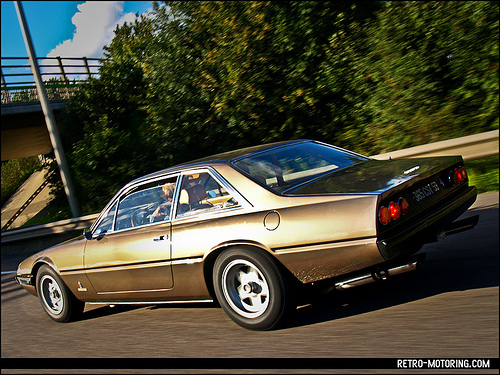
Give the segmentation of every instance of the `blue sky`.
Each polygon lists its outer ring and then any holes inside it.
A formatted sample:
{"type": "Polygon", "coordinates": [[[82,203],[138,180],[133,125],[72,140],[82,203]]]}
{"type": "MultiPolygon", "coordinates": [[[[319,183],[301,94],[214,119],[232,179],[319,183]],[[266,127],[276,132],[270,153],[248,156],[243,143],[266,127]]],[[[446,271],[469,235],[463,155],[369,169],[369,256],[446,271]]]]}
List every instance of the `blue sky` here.
{"type": "MultiPolygon", "coordinates": [[[[121,24],[125,21],[133,21],[135,13],[142,14],[152,9],[152,1],[21,1],[23,7],[37,57],[55,56],[70,57],[102,57],[102,47],[110,43],[114,35],[113,31],[117,24],[121,24]]],[[[1,0],[1,57],[26,57],[27,54],[17,15],[13,1],[5,1],[1,0]]]]}

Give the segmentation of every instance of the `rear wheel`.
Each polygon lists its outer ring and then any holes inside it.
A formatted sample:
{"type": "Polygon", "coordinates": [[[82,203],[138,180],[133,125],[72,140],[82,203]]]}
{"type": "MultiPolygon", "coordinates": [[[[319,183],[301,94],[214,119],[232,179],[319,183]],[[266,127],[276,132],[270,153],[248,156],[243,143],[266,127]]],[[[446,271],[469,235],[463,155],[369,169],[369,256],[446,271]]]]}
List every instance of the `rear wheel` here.
{"type": "Polygon", "coordinates": [[[66,322],[75,318],[81,315],[84,309],[85,303],[77,299],[66,286],[55,271],[47,265],[42,266],[37,274],[37,279],[36,288],[40,302],[46,313],[54,320],[58,322],[66,322]]]}
{"type": "Polygon", "coordinates": [[[224,252],[217,258],[213,272],[213,277],[216,296],[221,306],[230,318],[242,327],[253,330],[268,330],[276,327],[294,307],[291,297],[291,292],[286,279],[271,258],[267,254],[243,248],[235,248],[224,252]]]}

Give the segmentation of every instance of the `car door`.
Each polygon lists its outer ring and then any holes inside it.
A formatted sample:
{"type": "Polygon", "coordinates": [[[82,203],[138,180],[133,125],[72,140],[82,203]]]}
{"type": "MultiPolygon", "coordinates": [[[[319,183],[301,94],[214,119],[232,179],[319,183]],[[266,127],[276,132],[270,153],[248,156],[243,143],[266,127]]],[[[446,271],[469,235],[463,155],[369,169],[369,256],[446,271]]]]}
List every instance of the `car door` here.
{"type": "Polygon", "coordinates": [[[229,184],[220,182],[224,180],[213,171],[201,169],[185,172],[182,177],[174,220],[172,226],[172,255],[175,264],[180,264],[184,261],[188,262],[203,256],[208,249],[223,242],[228,238],[238,238],[238,234],[234,232],[238,227],[243,231],[243,226],[236,225],[232,216],[249,205],[229,184]]]}
{"type": "Polygon", "coordinates": [[[84,260],[87,276],[99,295],[104,298],[108,296],[112,300],[130,300],[136,292],[151,293],[166,291],[173,287],[173,282],[171,266],[171,235],[170,208],[171,202],[162,197],[163,189],[167,186],[176,186],[177,176],[140,183],[128,189],[114,203],[98,225],[93,230],[92,239],[88,240],[85,247],[84,260]],[[163,216],[153,217],[153,213],[158,211],[163,204],[163,216]]]}

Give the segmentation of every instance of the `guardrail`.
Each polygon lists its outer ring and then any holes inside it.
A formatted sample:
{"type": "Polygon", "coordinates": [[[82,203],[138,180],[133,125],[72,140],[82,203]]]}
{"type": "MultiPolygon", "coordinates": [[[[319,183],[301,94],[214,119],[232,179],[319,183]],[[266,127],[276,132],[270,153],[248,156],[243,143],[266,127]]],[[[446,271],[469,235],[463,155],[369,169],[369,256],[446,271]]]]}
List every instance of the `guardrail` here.
{"type": "MultiPolygon", "coordinates": [[[[371,157],[380,160],[388,159],[390,157],[393,159],[405,157],[439,156],[450,155],[462,155],[465,160],[471,160],[499,154],[499,130],[493,131],[435,143],[382,154],[371,157]]],[[[1,244],[8,243],[25,239],[29,239],[83,229],[90,226],[99,214],[93,214],[85,216],[31,227],[9,230],[1,233],[1,244]]]]}
{"type": "Polygon", "coordinates": [[[459,138],[437,142],[382,154],[371,156],[372,158],[381,160],[402,158],[409,158],[433,156],[438,156],[461,155],[466,160],[471,160],[478,159],[499,154],[499,130],[487,132],[459,138]]]}
{"type": "Polygon", "coordinates": [[[64,220],[46,224],[10,230],[1,233],[1,244],[8,243],[26,239],[30,239],[57,234],[79,230],[82,230],[90,226],[99,214],[92,214],[76,218],[64,220]]]}

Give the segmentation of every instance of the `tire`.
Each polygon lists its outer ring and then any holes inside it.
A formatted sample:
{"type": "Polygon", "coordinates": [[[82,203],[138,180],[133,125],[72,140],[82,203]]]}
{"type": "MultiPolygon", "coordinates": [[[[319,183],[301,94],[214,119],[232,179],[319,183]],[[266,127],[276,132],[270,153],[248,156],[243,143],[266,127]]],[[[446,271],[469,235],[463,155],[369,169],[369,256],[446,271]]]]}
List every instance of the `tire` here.
{"type": "Polygon", "coordinates": [[[44,264],[39,270],[37,274],[36,289],[41,304],[45,311],[54,321],[61,322],[67,322],[80,316],[83,312],[85,303],[77,299],[62,281],[58,274],[50,267],[44,264]]]}
{"type": "Polygon", "coordinates": [[[219,303],[228,316],[238,325],[251,330],[269,330],[278,326],[295,306],[292,300],[292,294],[286,279],[270,256],[257,250],[252,251],[245,248],[233,248],[220,254],[215,263],[213,271],[214,289],[219,303]]]}

